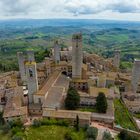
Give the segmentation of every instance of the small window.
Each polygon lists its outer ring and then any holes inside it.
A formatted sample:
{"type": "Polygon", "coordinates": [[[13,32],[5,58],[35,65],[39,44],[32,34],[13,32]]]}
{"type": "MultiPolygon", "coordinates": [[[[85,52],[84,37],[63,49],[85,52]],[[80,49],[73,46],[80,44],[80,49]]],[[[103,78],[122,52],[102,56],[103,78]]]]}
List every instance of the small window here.
{"type": "Polygon", "coordinates": [[[78,41],[76,44],[76,48],[78,48],[78,41]]]}
{"type": "Polygon", "coordinates": [[[29,73],[30,77],[33,77],[33,73],[32,69],[29,69],[29,73]]]}
{"type": "Polygon", "coordinates": [[[38,98],[38,103],[41,104],[41,98],[38,98]]]}

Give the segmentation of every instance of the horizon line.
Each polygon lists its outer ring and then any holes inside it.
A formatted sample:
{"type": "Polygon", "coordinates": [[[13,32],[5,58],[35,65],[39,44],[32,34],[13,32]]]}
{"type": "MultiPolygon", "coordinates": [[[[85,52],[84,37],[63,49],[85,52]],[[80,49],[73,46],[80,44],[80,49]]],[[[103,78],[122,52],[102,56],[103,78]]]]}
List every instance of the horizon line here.
{"type": "Polygon", "coordinates": [[[85,18],[77,18],[79,19],[73,18],[4,18],[6,19],[2,18],[4,19],[0,19],[0,21],[6,21],[10,20],[8,21],[12,20],[10,21],[14,20],[12,21],[17,20],[76,20],[74,21],[79,20],[100,20],[109,21],[113,21],[116,22],[114,21],[125,22],[140,22],[140,20],[127,20],[123,19],[125,20],[119,19],[99,19],[85,18]]]}

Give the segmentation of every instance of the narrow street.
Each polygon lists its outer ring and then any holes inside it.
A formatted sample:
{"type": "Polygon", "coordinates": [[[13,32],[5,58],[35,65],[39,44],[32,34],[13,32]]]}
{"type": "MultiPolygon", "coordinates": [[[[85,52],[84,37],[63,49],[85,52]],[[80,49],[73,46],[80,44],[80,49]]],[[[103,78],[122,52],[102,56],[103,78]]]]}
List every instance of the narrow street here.
{"type": "Polygon", "coordinates": [[[114,137],[120,132],[113,130],[115,129],[108,128],[108,127],[103,125],[103,124],[96,122],[92,122],[91,126],[94,127],[98,128],[98,133],[97,140],[102,140],[103,133],[106,131],[111,133],[112,137],[114,137]]]}

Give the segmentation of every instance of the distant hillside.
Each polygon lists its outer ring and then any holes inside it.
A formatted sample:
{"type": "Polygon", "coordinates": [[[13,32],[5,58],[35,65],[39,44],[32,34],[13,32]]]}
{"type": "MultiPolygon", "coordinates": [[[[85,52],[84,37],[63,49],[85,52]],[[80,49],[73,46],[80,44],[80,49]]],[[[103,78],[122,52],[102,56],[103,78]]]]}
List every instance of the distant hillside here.
{"type": "Polygon", "coordinates": [[[14,20],[0,20],[0,26],[3,27],[20,28],[25,28],[29,27],[32,28],[48,26],[74,26],[78,27],[85,26],[100,26],[100,28],[109,28],[122,27],[129,28],[138,27],[139,29],[140,22],[121,21],[109,20],[93,19],[16,19],[14,20]]]}
{"type": "Polygon", "coordinates": [[[53,46],[54,39],[60,39],[60,47],[66,47],[71,45],[71,37],[73,33],[78,32],[83,32],[83,50],[85,50],[92,53],[96,53],[105,57],[112,57],[115,49],[120,49],[122,52],[122,58],[121,56],[122,64],[122,68],[131,68],[134,58],[140,58],[140,22],[115,21],[101,20],[68,20],[60,19],[44,20],[46,19],[38,20],[33,20],[31,19],[23,20],[6,20],[0,21],[0,71],[7,71],[19,68],[18,67],[17,64],[16,51],[25,51],[28,49],[34,49],[36,53],[41,55],[46,49],[48,49],[53,46]]]}

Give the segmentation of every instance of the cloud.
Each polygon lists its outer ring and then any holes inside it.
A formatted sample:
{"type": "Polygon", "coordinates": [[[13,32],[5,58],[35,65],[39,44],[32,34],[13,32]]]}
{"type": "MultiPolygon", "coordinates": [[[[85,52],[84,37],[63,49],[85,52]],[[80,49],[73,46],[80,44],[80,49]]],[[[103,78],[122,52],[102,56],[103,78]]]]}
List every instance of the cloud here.
{"type": "Polygon", "coordinates": [[[78,17],[91,15],[95,16],[101,13],[102,13],[103,16],[105,12],[106,14],[106,11],[110,11],[110,13],[117,13],[121,14],[136,13],[135,16],[138,12],[140,15],[140,0],[0,0],[0,17],[6,17],[4,18],[13,17],[25,17],[30,18],[28,17],[35,18],[45,18],[52,17],[50,18],[56,17],[61,18],[65,17],[69,18],[68,17],[78,16],[78,17]]]}
{"type": "Polygon", "coordinates": [[[65,3],[65,9],[69,12],[75,14],[73,15],[90,14],[94,14],[106,11],[112,11],[122,13],[139,13],[140,11],[140,0],[67,0],[65,3]]]}
{"type": "Polygon", "coordinates": [[[31,12],[35,11],[36,8],[36,11],[39,7],[40,2],[39,4],[38,1],[39,0],[1,0],[0,3],[0,10],[1,14],[5,15],[6,16],[10,16],[23,15],[27,15],[31,12]]]}

